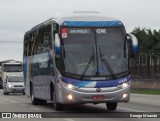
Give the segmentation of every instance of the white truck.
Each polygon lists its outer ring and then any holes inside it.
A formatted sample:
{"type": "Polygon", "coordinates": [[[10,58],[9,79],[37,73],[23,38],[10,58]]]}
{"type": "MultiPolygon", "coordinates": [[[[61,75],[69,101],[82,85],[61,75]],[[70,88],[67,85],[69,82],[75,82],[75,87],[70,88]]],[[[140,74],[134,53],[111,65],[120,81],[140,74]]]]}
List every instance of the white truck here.
{"type": "Polygon", "coordinates": [[[1,64],[0,66],[0,89],[2,89],[2,84],[3,86],[2,79],[2,75],[1,64]]]}
{"type": "Polygon", "coordinates": [[[5,83],[7,77],[10,76],[22,76],[23,78],[23,70],[22,63],[21,63],[14,61],[9,61],[11,62],[3,63],[2,64],[2,82],[4,85],[4,81],[5,83]]]}

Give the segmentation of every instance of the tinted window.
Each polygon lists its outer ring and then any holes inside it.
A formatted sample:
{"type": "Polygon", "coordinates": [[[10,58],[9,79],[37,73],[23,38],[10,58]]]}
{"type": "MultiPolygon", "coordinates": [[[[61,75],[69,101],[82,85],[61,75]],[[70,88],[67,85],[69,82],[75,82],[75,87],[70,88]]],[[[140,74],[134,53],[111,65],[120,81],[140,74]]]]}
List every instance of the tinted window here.
{"type": "Polygon", "coordinates": [[[16,76],[14,77],[10,77],[8,78],[8,82],[24,82],[24,78],[22,77],[16,76]]]}

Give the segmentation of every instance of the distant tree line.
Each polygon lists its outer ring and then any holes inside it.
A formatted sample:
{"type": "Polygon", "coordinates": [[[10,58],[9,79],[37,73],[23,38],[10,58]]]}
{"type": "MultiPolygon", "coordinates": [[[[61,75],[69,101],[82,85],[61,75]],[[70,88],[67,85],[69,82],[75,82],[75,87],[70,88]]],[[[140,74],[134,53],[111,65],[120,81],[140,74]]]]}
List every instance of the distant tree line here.
{"type": "Polygon", "coordinates": [[[130,70],[132,75],[136,78],[158,78],[159,80],[160,76],[160,30],[154,30],[143,28],[138,27],[133,30],[132,33],[133,34],[137,37],[139,44],[139,52],[138,56],[134,57],[133,58],[131,54],[130,65],[130,70]]]}
{"type": "Polygon", "coordinates": [[[143,28],[142,29],[139,27],[137,28],[136,28],[132,31],[132,35],[133,34],[137,37],[139,44],[139,52],[142,53],[150,54],[153,53],[156,55],[160,56],[160,30],[155,30],[154,28],[154,30],[143,28]]]}

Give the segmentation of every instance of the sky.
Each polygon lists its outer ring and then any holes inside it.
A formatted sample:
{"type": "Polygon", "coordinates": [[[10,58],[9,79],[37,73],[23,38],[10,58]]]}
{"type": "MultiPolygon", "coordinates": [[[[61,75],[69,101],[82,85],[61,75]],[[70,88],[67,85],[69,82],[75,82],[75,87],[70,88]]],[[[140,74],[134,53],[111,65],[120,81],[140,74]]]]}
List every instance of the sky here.
{"type": "Polygon", "coordinates": [[[136,27],[147,28],[159,30],[160,28],[160,0],[0,0],[0,61],[11,59],[22,61],[23,59],[22,55],[23,51],[23,41],[24,33],[29,30],[34,26],[48,19],[53,17],[55,13],[63,12],[82,11],[97,11],[102,13],[106,13],[109,16],[114,17],[122,21],[125,26],[128,33],[132,31],[136,27]]]}

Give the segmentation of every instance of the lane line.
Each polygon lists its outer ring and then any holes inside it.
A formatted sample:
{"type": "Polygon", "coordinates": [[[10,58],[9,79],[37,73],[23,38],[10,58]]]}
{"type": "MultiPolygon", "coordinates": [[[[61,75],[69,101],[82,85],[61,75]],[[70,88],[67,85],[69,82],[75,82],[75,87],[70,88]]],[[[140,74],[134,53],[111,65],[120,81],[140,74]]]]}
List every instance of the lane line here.
{"type": "Polygon", "coordinates": [[[131,99],[131,101],[139,101],[152,102],[160,102],[160,101],[149,100],[137,99],[131,99]]]}
{"type": "Polygon", "coordinates": [[[12,103],[17,103],[19,102],[13,101],[9,101],[12,103]]]}
{"type": "Polygon", "coordinates": [[[76,121],[74,120],[69,118],[67,118],[63,120],[67,121],[76,121]]]}
{"type": "Polygon", "coordinates": [[[24,107],[28,105],[23,104],[19,104],[19,105],[24,107]]]}
{"type": "Polygon", "coordinates": [[[5,98],[2,100],[6,100],[6,101],[10,99],[5,98]]]}
{"type": "Polygon", "coordinates": [[[117,107],[118,109],[129,110],[127,111],[139,112],[144,112],[146,111],[142,111],[134,109],[130,109],[122,107],[117,107]]]}

